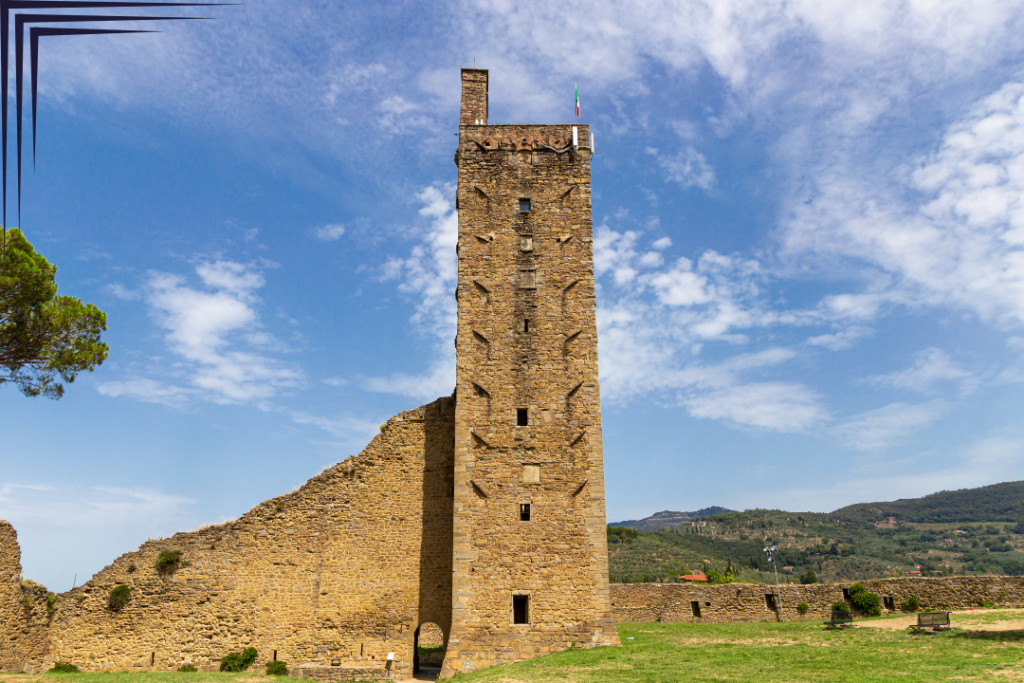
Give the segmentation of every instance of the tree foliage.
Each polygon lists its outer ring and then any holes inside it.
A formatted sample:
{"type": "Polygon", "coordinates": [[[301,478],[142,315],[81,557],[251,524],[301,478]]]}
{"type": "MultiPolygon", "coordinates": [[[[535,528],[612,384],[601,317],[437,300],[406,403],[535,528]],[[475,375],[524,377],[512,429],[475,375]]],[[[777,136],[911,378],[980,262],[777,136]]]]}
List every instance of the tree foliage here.
{"type": "Polygon", "coordinates": [[[107,358],[109,347],[99,339],[106,328],[106,314],[93,304],[86,304],[74,297],[58,295],[55,279],[57,268],[37,252],[18,229],[9,229],[0,252],[0,384],[12,382],[27,396],[45,396],[58,400],[64,393],[64,383],[72,383],[80,371],[91,371],[107,358]]]}

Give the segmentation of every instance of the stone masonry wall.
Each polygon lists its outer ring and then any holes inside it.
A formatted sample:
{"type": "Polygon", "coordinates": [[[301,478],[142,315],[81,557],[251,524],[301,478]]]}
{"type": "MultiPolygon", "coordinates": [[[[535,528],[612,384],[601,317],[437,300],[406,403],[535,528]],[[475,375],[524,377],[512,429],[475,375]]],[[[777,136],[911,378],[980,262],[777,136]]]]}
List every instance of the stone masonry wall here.
{"type": "MultiPolygon", "coordinates": [[[[775,594],[775,587],[767,584],[649,584],[611,584],[611,595],[615,620],[625,622],[683,622],[706,623],[777,620],[777,612],[769,608],[766,596],[775,594]],[[699,610],[700,617],[695,615],[694,602],[699,610]]],[[[899,611],[901,603],[911,597],[918,597],[922,610],[954,610],[980,606],[985,601],[1004,607],[1024,607],[1024,578],[999,576],[970,576],[937,578],[898,578],[863,581],[865,588],[883,598],[891,598],[892,611],[899,611]]],[[[818,584],[804,585],[782,584],[780,588],[785,619],[789,621],[828,619],[833,603],[844,600],[844,590],[851,584],[818,584]],[[808,603],[809,609],[806,615],[800,615],[796,607],[802,602],[808,603]]]]}
{"type": "Polygon", "coordinates": [[[453,398],[444,398],[391,419],[363,452],[323,472],[295,492],[264,502],[236,521],[145,543],[139,550],[121,556],[84,585],[62,595],[47,620],[43,590],[43,617],[33,613],[34,635],[45,647],[17,649],[24,619],[18,622],[11,577],[19,572],[17,542],[9,525],[0,524],[3,628],[2,670],[48,668],[52,661],[72,662],[84,670],[170,670],[187,663],[213,671],[224,654],[251,646],[259,651],[258,665],[277,657],[296,673],[338,679],[384,675],[386,654],[396,653],[392,673],[402,678],[411,672],[414,630],[426,620],[437,624],[446,634],[450,628],[452,537],[453,398]],[[181,550],[186,564],[170,577],[159,577],[153,565],[162,550],[181,550]],[[118,613],[108,608],[109,590],[120,584],[131,586],[131,601],[118,613]],[[331,658],[341,659],[342,667],[329,667],[331,658]]]}
{"type": "MultiPolygon", "coordinates": [[[[452,631],[442,673],[446,676],[562,650],[575,643],[588,646],[618,644],[609,602],[591,212],[589,147],[572,147],[572,125],[475,125],[476,115],[466,115],[484,99],[487,72],[476,70],[463,80],[463,111],[457,155],[459,225],[457,367],[455,447],[455,505],[452,631]],[[528,600],[524,621],[518,624],[514,604],[528,600]]],[[[586,126],[578,126],[580,141],[589,139],[586,126]]]]}

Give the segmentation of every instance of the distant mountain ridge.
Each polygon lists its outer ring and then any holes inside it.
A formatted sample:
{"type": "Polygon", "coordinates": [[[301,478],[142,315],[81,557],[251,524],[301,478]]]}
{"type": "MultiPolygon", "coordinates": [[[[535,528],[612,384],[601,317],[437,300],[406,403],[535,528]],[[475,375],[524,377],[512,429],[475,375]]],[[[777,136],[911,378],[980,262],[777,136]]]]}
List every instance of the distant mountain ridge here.
{"type": "Polygon", "coordinates": [[[830,513],[836,517],[844,520],[866,523],[879,522],[894,516],[896,522],[923,523],[952,523],[1002,521],[1011,522],[1024,521],[1024,481],[1002,483],[978,488],[943,491],[917,498],[886,502],[864,503],[847,506],[830,513]]]}
{"type": "Polygon", "coordinates": [[[610,523],[609,526],[621,526],[646,531],[654,531],[674,528],[686,522],[700,518],[736,511],[720,506],[712,506],[696,511],[689,512],[669,511],[662,511],[641,520],[628,520],[620,522],[610,523]]]}

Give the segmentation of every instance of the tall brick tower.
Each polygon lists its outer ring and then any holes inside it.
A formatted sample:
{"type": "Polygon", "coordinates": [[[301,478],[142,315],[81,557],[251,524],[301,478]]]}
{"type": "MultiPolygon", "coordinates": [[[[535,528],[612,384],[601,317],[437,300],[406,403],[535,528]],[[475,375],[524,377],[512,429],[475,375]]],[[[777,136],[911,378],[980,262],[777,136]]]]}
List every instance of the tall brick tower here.
{"type": "Polygon", "coordinates": [[[458,308],[452,621],[443,675],[520,660],[571,647],[618,644],[609,598],[591,212],[589,136],[587,126],[488,125],[488,71],[464,68],[458,152],[458,308]]]}

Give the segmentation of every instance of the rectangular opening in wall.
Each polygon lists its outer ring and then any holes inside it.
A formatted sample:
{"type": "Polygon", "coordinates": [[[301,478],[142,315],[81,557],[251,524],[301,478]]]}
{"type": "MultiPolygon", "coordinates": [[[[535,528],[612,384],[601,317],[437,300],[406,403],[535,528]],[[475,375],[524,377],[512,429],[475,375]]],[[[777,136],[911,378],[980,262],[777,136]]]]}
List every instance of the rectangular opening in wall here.
{"type": "Polygon", "coordinates": [[[529,624],[529,595],[512,595],[513,605],[513,624],[529,624]]]}
{"type": "Polygon", "coordinates": [[[692,601],[691,606],[692,616],[699,618],[701,617],[701,607],[699,601],[692,601]]]}
{"type": "Polygon", "coordinates": [[[528,426],[528,409],[524,408],[518,408],[517,411],[517,426],[528,426]]]}
{"type": "Polygon", "coordinates": [[[529,332],[529,328],[530,322],[528,319],[524,319],[524,332],[527,333],[529,332]]]}
{"type": "Polygon", "coordinates": [[[519,198],[519,212],[527,212],[531,211],[531,200],[528,198],[519,198]]]}
{"type": "Polygon", "coordinates": [[[765,599],[766,605],[769,610],[776,611],[776,600],[774,594],[765,594],[765,599]]]}
{"type": "Polygon", "coordinates": [[[519,505],[520,513],[520,521],[525,522],[531,521],[532,507],[530,503],[522,503],[519,505]]]}
{"type": "Polygon", "coordinates": [[[273,661],[277,661],[277,650],[273,651],[273,661]]]}
{"type": "Polygon", "coordinates": [[[890,596],[883,597],[884,608],[891,611],[895,611],[895,602],[894,597],[890,596]]]}
{"type": "Polygon", "coordinates": [[[851,597],[850,591],[847,587],[841,590],[843,590],[843,596],[844,600],[849,601],[851,597]]]}

